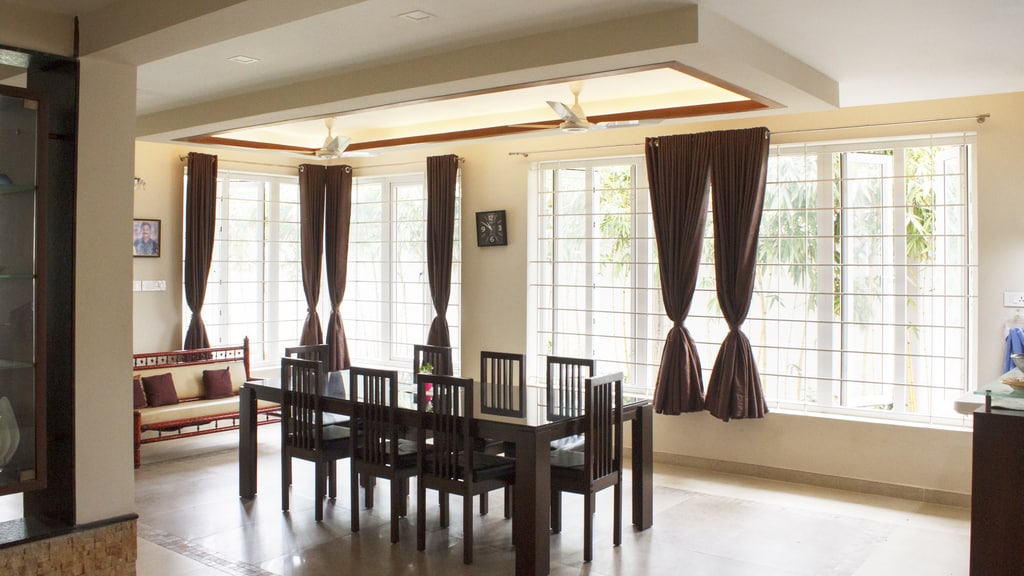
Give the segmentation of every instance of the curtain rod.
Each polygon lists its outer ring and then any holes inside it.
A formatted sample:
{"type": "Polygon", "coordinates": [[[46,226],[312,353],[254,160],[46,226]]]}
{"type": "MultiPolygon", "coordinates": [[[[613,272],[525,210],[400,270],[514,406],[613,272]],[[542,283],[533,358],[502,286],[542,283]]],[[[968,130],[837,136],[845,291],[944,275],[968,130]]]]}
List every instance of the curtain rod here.
{"type": "Polygon", "coordinates": [[[974,119],[978,124],[982,124],[992,115],[989,113],[984,113],[975,115],[941,118],[917,120],[899,121],[868,124],[803,129],[799,129],[771,132],[772,135],[785,134],[794,134],[836,130],[856,129],[867,128],[897,126],[923,124],[974,119]]]}
{"type": "MultiPolygon", "coordinates": [[[[425,163],[425,159],[421,160],[405,162],[378,164],[352,166],[353,170],[357,170],[369,168],[373,168],[392,167],[399,166],[420,165],[425,163]]],[[[462,164],[466,162],[465,158],[460,156],[457,163],[462,164]]]]}
{"type": "MultiPolygon", "coordinates": [[[[396,166],[415,165],[423,163],[424,159],[418,161],[414,161],[398,163],[356,166],[352,166],[353,170],[359,169],[370,168],[391,167],[396,166]]],[[[225,162],[263,166],[267,166],[285,168],[297,168],[297,166],[276,164],[262,162],[244,161],[240,160],[222,159],[225,162]]],[[[188,157],[187,155],[179,155],[179,161],[186,161],[188,157]]],[[[460,164],[465,163],[466,159],[463,157],[457,157],[460,164]]]]}
{"type": "MultiPolygon", "coordinates": [[[[840,130],[910,125],[932,123],[973,119],[980,125],[992,116],[989,112],[975,115],[931,119],[887,122],[882,123],[800,129],[772,132],[771,135],[809,133],[814,132],[840,130]]],[[[508,152],[508,156],[518,156],[527,157],[531,154],[593,150],[612,148],[620,148],[642,146],[644,142],[638,143],[584,147],[526,151],[518,151],[508,152]]]]}
{"type": "MultiPolygon", "coordinates": [[[[250,165],[275,167],[284,168],[295,168],[297,166],[276,164],[264,162],[260,162],[235,160],[225,158],[220,160],[225,162],[250,165]]],[[[186,155],[179,155],[179,160],[183,162],[187,160],[188,156],[186,155]]]]}

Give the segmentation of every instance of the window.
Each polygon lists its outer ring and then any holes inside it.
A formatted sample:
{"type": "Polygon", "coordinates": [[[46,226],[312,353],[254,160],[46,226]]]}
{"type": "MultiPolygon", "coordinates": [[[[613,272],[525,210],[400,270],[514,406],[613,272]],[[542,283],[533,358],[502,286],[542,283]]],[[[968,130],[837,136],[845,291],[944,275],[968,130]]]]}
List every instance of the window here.
{"type": "MultiPolygon", "coordinates": [[[[964,421],[953,410],[953,400],[973,385],[974,334],[977,308],[971,179],[974,150],[972,136],[958,136],[869,143],[774,146],[770,158],[753,298],[744,331],[750,339],[771,408],[867,415],[943,424],[964,421]]],[[[643,157],[628,159],[550,163],[537,165],[536,242],[532,256],[531,287],[537,366],[547,353],[597,358],[600,371],[623,370],[631,391],[652,394],[664,339],[669,328],[661,298],[643,157]]],[[[697,290],[685,325],[696,340],[706,383],[727,328],[718,306],[714,279],[712,218],[709,214],[697,290]]]]}
{"type": "MultiPolygon", "coordinates": [[[[250,351],[254,362],[280,357],[285,347],[297,344],[306,312],[301,276],[299,217],[299,191],[297,178],[235,173],[222,170],[218,176],[216,229],[213,256],[202,314],[212,346],[238,344],[248,335],[250,342],[250,351]]],[[[189,311],[186,305],[183,309],[185,326],[189,320],[189,311]]]]}
{"type": "Polygon", "coordinates": [[[664,315],[657,275],[657,260],[643,158],[541,164],[536,172],[539,178],[536,200],[535,243],[531,250],[531,287],[529,295],[534,327],[528,332],[536,336],[528,345],[535,368],[544,366],[546,354],[597,359],[600,373],[622,371],[629,392],[652,392],[660,358],[661,343],[670,323],[664,315]]]}
{"type": "MultiPolygon", "coordinates": [[[[218,181],[218,206],[214,252],[203,315],[212,345],[238,343],[248,335],[254,362],[273,362],[283,354],[284,347],[298,344],[307,310],[301,281],[298,178],[221,171],[218,181]]],[[[342,310],[350,354],[361,362],[411,369],[412,344],[424,342],[433,316],[426,270],[426,189],[422,173],[398,177],[354,178],[347,284],[342,310]]],[[[453,251],[453,283],[447,316],[454,341],[459,341],[460,275],[458,205],[456,209],[456,245],[453,251]]],[[[325,333],[330,312],[326,278],[322,279],[318,310],[325,333]]],[[[184,323],[190,319],[187,305],[184,309],[184,323]]]]}
{"type": "MultiPolygon", "coordinates": [[[[354,179],[347,287],[342,306],[342,313],[351,356],[411,371],[413,345],[425,343],[434,314],[428,280],[426,246],[426,190],[423,174],[398,177],[367,177],[354,179]]],[[[447,316],[452,342],[460,342],[460,313],[461,291],[460,193],[457,185],[455,234],[452,268],[452,285],[447,316]]],[[[457,357],[459,348],[456,344],[453,352],[457,357]]],[[[458,366],[458,357],[452,360],[458,366]]]]}

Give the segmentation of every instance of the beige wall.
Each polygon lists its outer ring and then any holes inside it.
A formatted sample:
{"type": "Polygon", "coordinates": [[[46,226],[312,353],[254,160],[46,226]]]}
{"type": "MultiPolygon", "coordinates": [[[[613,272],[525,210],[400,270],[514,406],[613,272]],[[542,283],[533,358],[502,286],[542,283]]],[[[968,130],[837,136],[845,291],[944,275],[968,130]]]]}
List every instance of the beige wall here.
{"type": "MultiPolygon", "coordinates": [[[[969,130],[978,131],[978,159],[979,325],[979,382],[988,382],[999,375],[1003,323],[1013,313],[1001,307],[1003,290],[1024,290],[1024,228],[1017,223],[1019,210],[1009,208],[1019,196],[1016,167],[1024,153],[1024,141],[1019,128],[1024,122],[1024,94],[1006,95],[875,107],[670,126],[609,130],[582,135],[552,135],[389,152],[378,158],[349,160],[359,176],[410,167],[358,168],[362,165],[421,164],[425,156],[454,153],[466,158],[462,168],[463,200],[463,358],[475,358],[481,349],[525,350],[527,335],[527,225],[529,169],[534,161],[562,158],[641,154],[644,136],[766,125],[775,132],[773,143],[969,130]],[[507,247],[477,248],[471,215],[480,210],[507,209],[510,239],[507,247]],[[968,120],[887,128],[784,134],[788,131],[976,115],[983,113],[993,115],[984,125],[968,120]],[[528,158],[508,154],[515,151],[532,151],[528,158]],[[540,152],[568,148],[590,148],[576,151],[540,152]]],[[[765,420],[721,422],[704,413],[656,418],[655,449],[668,459],[715,459],[750,467],[784,468],[795,472],[958,494],[970,493],[970,430],[940,430],[908,425],[867,423],[855,420],[772,413],[765,420]]],[[[164,201],[153,198],[153,204],[138,203],[136,217],[180,218],[180,168],[167,169],[182,151],[179,147],[140,143],[137,149],[137,174],[148,180],[146,195],[171,194],[167,216],[157,213],[164,201]]],[[[180,297],[151,301],[136,294],[136,352],[158,345],[139,331],[139,321],[180,327],[180,297]]],[[[135,275],[158,273],[180,285],[180,261],[161,257],[158,271],[136,258],[135,275]]],[[[243,157],[238,152],[214,151],[223,161],[243,157]]],[[[291,163],[279,156],[261,156],[266,163],[291,163]]],[[[465,362],[464,373],[475,376],[475,363],[465,362]]]]}
{"type": "Polygon", "coordinates": [[[85,58],[80,60],[80,111],[78,131],[79,154],[76,227],[75,324],[75,425],[76,523],[85,523],[134,512],[134,484],[131,428],[132,424],[131,395],[128,391],[131,378],[132,307],[130,297],[131,261],[132,167],[134,163],[135,96],[136,68],[85,58]]]}

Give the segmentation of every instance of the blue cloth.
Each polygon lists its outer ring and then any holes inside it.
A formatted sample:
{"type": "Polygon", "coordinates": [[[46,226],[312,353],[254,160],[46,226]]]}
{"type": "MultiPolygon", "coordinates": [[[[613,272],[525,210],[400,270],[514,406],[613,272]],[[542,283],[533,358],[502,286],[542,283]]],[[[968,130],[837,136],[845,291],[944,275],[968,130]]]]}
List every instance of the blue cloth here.
{"type": "Polygon", "coordinates": [[[1012,328],[1008,330],[1006,341],[1006,352],[1004,364],[1004,373],[1009,371],[1015,367],[1010,354],[1024,353],[1024,331],[1020,328],[1012,328]]]}

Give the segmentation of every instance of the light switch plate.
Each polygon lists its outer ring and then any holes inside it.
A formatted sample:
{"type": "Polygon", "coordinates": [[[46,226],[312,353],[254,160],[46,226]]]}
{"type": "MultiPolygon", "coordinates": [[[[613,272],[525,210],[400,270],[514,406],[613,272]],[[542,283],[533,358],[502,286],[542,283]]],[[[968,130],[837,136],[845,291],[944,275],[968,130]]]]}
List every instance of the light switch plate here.
{"type": "Polygon", "coordinates": [[[1004,307],[1013,307],[1024,308],[1024,292],[1008,292],[1004,292],[1004,307]]]}

